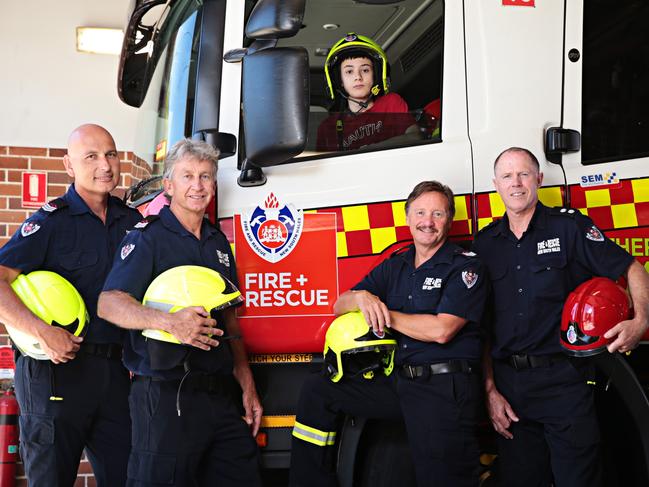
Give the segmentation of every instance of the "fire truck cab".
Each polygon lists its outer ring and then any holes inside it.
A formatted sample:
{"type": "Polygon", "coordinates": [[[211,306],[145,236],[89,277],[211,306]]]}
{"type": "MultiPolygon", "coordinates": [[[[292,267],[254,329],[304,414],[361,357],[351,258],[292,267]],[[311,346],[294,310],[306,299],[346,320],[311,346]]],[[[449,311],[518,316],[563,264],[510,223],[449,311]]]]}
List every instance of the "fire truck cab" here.
{"type": "MultiPolygon", "coordinates": [[[[492,183],[494,158],[506,147],[522,146],[538,155],[546,180],[539,196],[547,206],[570,206],[590,216],[603,231],[637,258],[649,270],[649,67],[649,4],[635,0],[201,0],[133,0],[120,62],[118,89],[122,100],[140,111],[134,154],[159,176],[166,150],[182,137],[202,138],[220,149],[218,197],[212,214],[234,245],[244,305],[239,318],[265,410],[263,460],[267,468],[287,468],[290,458],[290,433],[301,382],[309,371],[320,366],[323,341],[336,297],[361,279],[368,270],[410,240],[403,209],[407,193],[421,180],[437,179],[454,189],[457,210],[450,237],[469,243],[475,233],[505,212],[492,183]],[[350,32],[369,36],[384,49],[389,63],[390,90],[406,100],[412,122],[408,130],[388,138],[374,137],[383,127],[366,124],[326,151],[318,141],[320,127],[332,116],[323,67],[330,47],[350,32]]],[[[646,485],[649,481],[649,349],[644,344],[628,357],[605,355],[598,363],[597,401],[605,443],[607,485],[646,485]]],[[[407,445],[400,425],[379,425],[348,417],[339,444],[338,466],[341,485],[408,485],[407,445]],[[379,459],[402,453],[405,462],[384,462],[379,459]]],[[[139,207],[153,198],[142,184],[131,193],[131,201],[139,207]]]]}

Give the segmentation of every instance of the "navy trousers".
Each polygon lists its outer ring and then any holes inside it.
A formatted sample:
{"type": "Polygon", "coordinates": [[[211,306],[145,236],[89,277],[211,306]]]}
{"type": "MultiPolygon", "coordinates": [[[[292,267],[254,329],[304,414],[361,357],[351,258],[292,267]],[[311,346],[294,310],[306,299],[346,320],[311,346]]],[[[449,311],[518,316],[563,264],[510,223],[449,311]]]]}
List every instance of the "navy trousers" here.
{"type": "Polygon", "coordinates": [[[117,487],[125,485],[127,461],[129,456],[131,431],[128,404],[130,382],[128,373],[118,358],[106,358],[78,353],[75,359],[67,363],[55,365],[48,361],[40,361],[21,355],[17,360],[15,378],[16,394],[20,409],[20,450],[30,487],[72,487],[76,479],[80,460],[85,447],[99,487],[117,487]]]}
{"type": "Polygon", "coordinates": [[[416,379],[404,378],[396,370],[391,377],[378,376],[370,381],[359,378],[344,378],[337,384],[320,374],[310,376],[305,383],[300,396],[292,445],[290,487],[334,487],[338,485],[335,471],[334,444],[341,417],[347,415],[377,419],[390,419],[403,418],[406,426],[418,487],[478,487],[479,451],[476,432],[480,402],[480,380],[477,374],[457,373],[424,376],[416,379]]]}
{"type": "Polygon", "coordinates": [[[243,420],[240,413],[229,395],[219,391],[207,392],[184,386],[178,395],[179,381],[157,381],[147,377],[139,377],[132,385],[130,400],[133,429],[133,446],[128,467],[128,487],[180,486],[261,487],[258,449],[249,427],[243,420]],[[177,398],[181,408],[181,416],[177,412],[177,398]]]}
{"type": "Polygon", "coordinates": [[[499,477],[504,487],[548,487],[553,482],[556,487],[601,487],[601,467],[599,459],[600,434],[593,401],[593,389],[585,382],[590,368],[586,361],[574,362],[566,359],[544,367],[516,370],[506,363],[494,362],[496,386],[508,401],[520,419],[519,423],[513,423],[510,430],[515,438],[508,440],[498,435],[499,461],[499,477]]]}

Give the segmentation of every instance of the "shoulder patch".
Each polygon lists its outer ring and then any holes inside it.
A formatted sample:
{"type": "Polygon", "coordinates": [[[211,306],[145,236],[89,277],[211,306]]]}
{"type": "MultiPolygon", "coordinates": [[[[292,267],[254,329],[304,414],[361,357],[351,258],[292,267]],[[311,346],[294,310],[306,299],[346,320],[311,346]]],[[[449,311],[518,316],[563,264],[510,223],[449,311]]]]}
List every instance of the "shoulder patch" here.
{"type": "Polygon", "coordinates": [[[130,243],[123,245],[120,251],[120,256],[122,260],[125,260],[128,256],[135,248],[135,244],[131,243],[130,243]]]}
{"type": "Polygon", "coordinates": [[[134,225],[133,229],[136,229],[142,231],[151,223],[159,219],[159,215],[149,215],[142,220],[136,224],[134,225]]]}
{"type": "Polygon", "coordinates": [[[52,213],[68,206],[68,203],[64,199],[60,198],[56,198],[48,202],[39,209],[47,213],[52,213]]]}
{"type": "Polygon", "coordinates": [[[26,221],[21,225],[20,230],[22,237],[26,237],[31,235],[37,232],[41,227],[38,223],[31,221],[26,221]]]}
{"type": "Polygon", "coordinates": [[[603,234],[599,228],[595,225],[594,224],[590,226],[586,232],[586,238],[592,241],[598,242],[602,242],[606,239],[605,238],[603,234]]]}
{"type": "Polygon", "coordinates": [[[466,287],[470,289],[475,285],[477,281],[479,276],[477,272],[474,269],[470,268],[461,273],[462,280],[466,287]]]}

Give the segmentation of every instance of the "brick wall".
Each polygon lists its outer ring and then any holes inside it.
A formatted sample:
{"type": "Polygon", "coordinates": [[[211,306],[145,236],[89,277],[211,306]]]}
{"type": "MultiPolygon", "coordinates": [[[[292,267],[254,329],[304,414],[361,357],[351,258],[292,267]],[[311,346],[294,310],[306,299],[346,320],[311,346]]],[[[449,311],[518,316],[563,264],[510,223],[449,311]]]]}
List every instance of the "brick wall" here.
{"type": "MultiPolygon", "coordinates": [[[[64,169],[62,159],[66,152],[65,149],[53,148],[9,147],[0,145],[0,247],[6,243],[20,225],[35,209],[23,208],[21,204],[22,184],[22,172],[26,170],[43,172],[47,172],[47,198],[51,199],[63,195],[71,181],[64,169]]],[[[130,152],[120,152],[121,168],[121,183],[113,193],[121,198],[128,187],[149,175],[149,170],[145,163],[130,152]]]]}
{"type": "MultiPolygon", "coordinates": [[[[36,210],[21,207],[22,183],[22,172],[27,170],[47,173],[47,200],[52,199],[64,194],[72,180],[64,170],[62,159],[66,151],[60,148],[40,148],[0,146],[0,247],[5,244],[20,226],[22,222],[36,210]]],[[[149,176],[148,165],[129,152],[120,152],[121,168],[121,183],[112,194],[121,197],[129,186],[149,176]]],[[[96,484],[90,464],[84,456],[81,462],[77,479],[73,487],[94,487],[96,484]]],[[[28,485],[22,465],[18,464],[16,486],[24,487],[28,485]]],[[[9,341],[4,326],[0,324],[0,345],[8,345],[9,341]]]]}

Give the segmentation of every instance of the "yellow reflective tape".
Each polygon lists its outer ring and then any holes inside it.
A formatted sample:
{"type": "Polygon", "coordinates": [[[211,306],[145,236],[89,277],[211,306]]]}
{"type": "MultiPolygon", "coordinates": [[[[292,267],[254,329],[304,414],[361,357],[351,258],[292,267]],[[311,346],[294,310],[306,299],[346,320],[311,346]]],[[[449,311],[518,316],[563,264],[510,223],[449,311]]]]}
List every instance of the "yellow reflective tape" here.
{"type": "Polygon", "coordinates": [[[337,232],[336,239],[337,237],[337,257],[344,257],[348,256],[348,250],[346,241],[346,237],[344,232],[337,232]]]}
{"type": "Polygon", "coordinates": [[[563,206],[563,202],[562,198],[561,187],[549,187],[547,188],[540,188],[538,193],[539,199],[543,204],[549,207],[559,207],[563,206]]]}
{"type": "Polygon", "coordinates": [[[468,220],[468,212],[466,203],[467,199],[465,196],[455,196],[454,199],[456,212],[455,213],[454,220],[457,221],[468,220]]]}
{"type": "Polygon", "coordinates": [[[491,211],[491,215],[494,217],[502,216],[505,211],[505,207],[500,195],[496,192],[489,194],[490,205],[491,211]]]}
{"type": "Polygon", "coordinates": [[[615,228],[636,227],[638,226],[637,218],[635,209],[635,205],[632,203],[624,204],[612,205],[611,208],[614,226],[615,228]]]}
{"type": "Polygon", "coordinates": [[[279,354],[253,354],[249,356],[249,363],[263,364],[268,363],[308,363],[313,361],[313,353],[285,353],[279,354]]]}
{"type": "Polygon", "coordinates": [[[633,180],[631,181],[634,198],[634,202],[638,203],[643,202],[649,202],[649,179],[640,179],[638,180],[633,180]]]}
{"type": "Polygon", "coordinates": [[[405,201],[401,201],[397,202],[392,202],[392,209],[394,224],[396,227],[401,226],[407,226],[405,212],[405,201]]]}
{"type": "Polygon", "coordinates": [[[261,428],[275,428],[294,427],[296,415],[285,415],[267,416],[263,415],[261,421],[261,428]]]}
{"type": "Polygon", "coordinates": [[[336,432],[327,432],[316,429],[295,421],[295,423],[292,434],[295,437],[318,446],[327,446],[335,444],[336,432]]]}
{"type": "Polygon", "coordinates": [[[609,189],[601,189],[599,190],[590,190],[585,192],[586,203],[588,208],[607,206],[611,205],[609,189]]]}
{"type": "Polygon", "coordinates": [[[342,207],[343,222],[345,231],[366,230],[370,228],[368,211],[367,206],[363,205],[358,206],[342,207]]]}
{"type": "Polygon", "coordinates": [[[380,228],[370,229],[370,233],[372,249],[372,253],[379,253],[381,252],[390,245],[396,242],[396,231],[394,227],[386,227],[380,228]]]}

